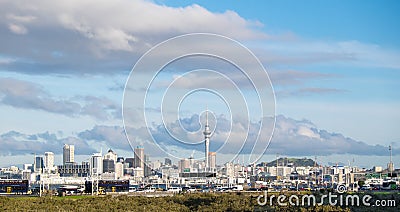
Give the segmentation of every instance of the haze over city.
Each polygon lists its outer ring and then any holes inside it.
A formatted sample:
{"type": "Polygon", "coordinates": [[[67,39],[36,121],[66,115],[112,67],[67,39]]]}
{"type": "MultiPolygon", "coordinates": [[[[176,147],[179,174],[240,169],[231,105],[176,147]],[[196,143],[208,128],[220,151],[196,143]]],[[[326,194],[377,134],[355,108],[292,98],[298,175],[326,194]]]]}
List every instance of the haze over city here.
{"type": "MultiPolygon", "coordinates": [[[[42,0],[30,6],[17,1],[1,1],[0,6],[0,118],[0,167],[33,163],[33,153],[55,152],[55,164],[61,164],[64,144],[75,144],[75,161],[84,161],[94,153],[111,149],[126,157],[133,157],[133,147],[143,145],[147,154],[154,160],[163,160],[167,155],[154,145],[153,138],[158,139],[168,151],[175,152],[179,158],[204,155],[204,143],[192,148],[176,144],[176,140],[164,131],[168,129],[191,144],[203,138],[205,110],[210,109],[210,125],[215,131],[210,140],[210,151],[217,151],[231,129],[231,115],[240,116],[244,114],[232,114],[218,96],[205,92],[198,92],[186,98],[180,106],[179,116],[164,125],[160,117],[162,95],[172,81],[181,78],[173,88],[176,92],[194,85],[203,88],[212,85],[229,92],[231,87],[206,74],[182,75],[191,67],[219,68],[243,88],[250,110],[250,127],[258,128],[260,121],[270,117],[260,117],[252,92],[228,64],[220,63],[212,58],[187,58],[165,67],[157,77],[148,91],[151,95],[145,105],[149,126],[139,119],[130,129],[136,137],[129,143],[124,132],[122,106],[125,84],[134,65],[144,53],[162,41],[182,34],[203,32],[216,34],[235,39],[252,51],[266,69],[274,89],[276,121],[274,134],[268,148],[259,162],[274,160],[277,154],[283,157],[318,157],[318,162],[325,165],[342,163],[368,168],[375,166],[386,167],[389,160],[389,145],[392,146],[393,159],[396,169],[400,164],[399,98],[400,72],[400,47],[399,4],[393,0],[383,3],[376,1],[325,2],[314,1],[310,3],[278,1],[259,2],[203,1],[198,2],[169,0],[161,1],[78,1],[58,2],[42,0]]],[[[217,152],[217,163],[221,164],[233,158],[232,152],[217,152]]],[[[235,129],[244,129],[248,120],[241,119],[233,124],[235,129]]],[[[238,138],[249,132],[233,131],[231,136],[238,138]]],[[[242,161],[242,156],[251,153],[245,148],[237,160],[242,161]]],[[[143,93],[140,88],[129,92],[143,93]]],[[[140,79],[141,75],[130,75],[140,79]]],[[[230,104],[239,103],[233,99],[230,104]]],[[[257,135],[250,132],[250,138],[257,135]]]]}

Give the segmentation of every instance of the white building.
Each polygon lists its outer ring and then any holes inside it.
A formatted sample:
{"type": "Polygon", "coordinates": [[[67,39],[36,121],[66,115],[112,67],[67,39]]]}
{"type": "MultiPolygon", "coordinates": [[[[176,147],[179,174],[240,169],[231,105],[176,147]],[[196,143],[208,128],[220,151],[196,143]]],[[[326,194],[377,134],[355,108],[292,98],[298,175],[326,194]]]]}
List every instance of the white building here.
{"type": "Polygon", "coordinates": [[[134,168],[139,167],[143,169],[143,171],[145,167],[144,165],[145,161],[144,148],[141,146],[137,146],[134,150],[134,168]]]}
{"type": "Polygon", "coordinates": [[[119,162],[118,161],[115,165],[115,178],[118,179],[122,178],[124,174],[124,170],[123,163],[119,162]]]}
{"type": "Polygon", "coordinates": [[[117,154],[113,151],[111,149],[104,155],[104,159],[106,159],[113,160],[115,164],[117,160],[117,154]]]}
{"type": "Polygon", "coordinates": [[[152,168],[155,169],[159,169],[162,165],[160,161],[158,160],[153,162],[152,163],[152,168]]]}
{"type": "Polygon", "coordinates": [[[209,156],[209,160],[208,158],[209,162],[208,167],[213,170],[216,168],[216,152],[209,152],[208,154],[209,156]]]}
{"type": "Polygon", "coordinates": [[[186,159],[181,159],[179,162],[178,166],[179,170],[181,173],[184,172],[190,172],[190,160],[185,158],[186,159]]]}
{"type": "Polygon", "coordinates": [[[33,168],[33,164],[23,164],[23,170],[32,170],[33,168]]]}
{"type": "Polygon", "coordinates": [[[92,176],[93,175],[98,175],[103,173],[103,162],[101,153],[94,153],[91,157],[90,165],[91,169],[92,176]]]}
{"type": "MultiPolygon", "coordinates": [[[[286,177],[291,174],[294,170],[294,168],[293,167],[279,166],[278,169],[275,165],[275,167],[267,167],[265,168],[265,172],[269,173],[272,176],[277,176],[285,178],[286,177]]],[[[305,167],[298,167],[300,168],[296,171],[301,175],[304,175],[304,173],[308,173],[309,170],[307,169],[302,169],[305,167]]]]}
{"type": "Polygon", "coordinates": [[[52,152],[45,152],[44,157],[44,167],[46,172],[50,172],[54,170],[55,170],[54,163],[54,153],[52,152]]]}
{"type": "Polygon", "coordinates": [[[63,151],[63,164],[74,162],[74,145],[72,145],[64,144],[63,151]]]}
{"type": "Polygon", "coordinates": [[[378,172],[378,173],[383,171],[383,170],[382,166],[374,166],[373,169],[374,172],[378,172]]]}
{"type": "Polygon", "coordinates": [[[136,167],[135,169],[134,167],[134,177],[136,178],[140,178],[144,177],[144,169],[140,167],[136,167]]]}

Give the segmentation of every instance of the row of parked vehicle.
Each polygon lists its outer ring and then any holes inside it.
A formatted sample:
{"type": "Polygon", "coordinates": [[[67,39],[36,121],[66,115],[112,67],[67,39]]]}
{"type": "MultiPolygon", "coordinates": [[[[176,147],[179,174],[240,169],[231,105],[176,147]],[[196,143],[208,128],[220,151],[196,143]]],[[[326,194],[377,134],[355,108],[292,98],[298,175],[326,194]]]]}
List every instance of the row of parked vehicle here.
{"type": "Polygon", "coordinates": [[[177,186],[173,186],[169,187],[166,189],[152,186],[142,187],[136,188],[138,187],[131,187],[129,188],[129,192],[139,192],[148,193],[160,191],[167,192],[178,193],[185,192],[189,193],[200,192],[220,192],[239,191],[243,191],[243,186],[241,185],[236,185],[231,187],[215,186],[204,186],[198,185],[196,186],[181,186],[183,187],[177,186]]]}

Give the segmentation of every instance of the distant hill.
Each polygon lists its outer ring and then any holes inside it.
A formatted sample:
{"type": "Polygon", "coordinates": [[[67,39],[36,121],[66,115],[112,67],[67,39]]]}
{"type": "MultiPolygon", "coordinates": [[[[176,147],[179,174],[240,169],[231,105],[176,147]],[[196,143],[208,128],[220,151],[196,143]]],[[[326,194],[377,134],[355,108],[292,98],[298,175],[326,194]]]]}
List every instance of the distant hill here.
{"type": "MultiPolygon", "coordinates": [[[[300,167],[301,166],[313,166],[315,165],[315,161],[311,159],[307,158],[279,158],[278,161],[278,165],[280,166],[284,166],[284,165],[300,167]]],[[[273,160],[275,161],[267,162],[263,162],[257,165],[258,166],[268,166],[272,167],[277,165],[277,160],[273,160]]],[[[317,164],[316,164],[317,166],[319,165],[317,164]]]]}

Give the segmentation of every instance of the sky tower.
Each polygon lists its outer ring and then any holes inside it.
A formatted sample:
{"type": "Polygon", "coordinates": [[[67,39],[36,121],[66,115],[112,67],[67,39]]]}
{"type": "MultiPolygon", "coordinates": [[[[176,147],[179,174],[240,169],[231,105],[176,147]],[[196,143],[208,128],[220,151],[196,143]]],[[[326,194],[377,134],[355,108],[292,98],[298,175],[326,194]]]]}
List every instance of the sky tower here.
{"type": "Polygon", "coordinates": [[[209,141],[210,143],[211,132],[209,127],[208,116],[208,107],[206,110],[206,123],[205,128],[203,133],[205,137],[205,167],[208,168],[209,168],[209,141]]]}

